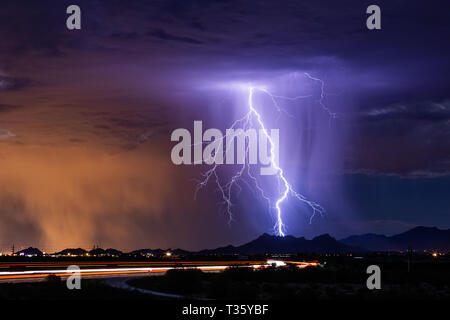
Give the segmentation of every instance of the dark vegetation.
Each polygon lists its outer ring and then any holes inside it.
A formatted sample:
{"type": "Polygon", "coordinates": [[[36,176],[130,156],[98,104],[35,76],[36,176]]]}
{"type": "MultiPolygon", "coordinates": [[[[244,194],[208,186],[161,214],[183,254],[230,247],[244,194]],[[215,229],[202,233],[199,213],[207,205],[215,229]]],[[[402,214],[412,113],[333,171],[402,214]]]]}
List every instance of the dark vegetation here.
{"type": "Polygon", "coordinates": [[[24,283],[4,283],[0,284],[0,300],[103,300],[118,299],[122,300],[149,299],[156,299],[152,296],[113,288],[105,284],[100,280],[83,280],[81,290],[68,290],[65,281],[61,281],[58,276],[50,276],[44,282],[24,283]]]}
{"type": "MultiPolygon", "coordinates": [[[[173,269],[162,276],[142,277],[133,278],[127,282],[131,285],[140,288],[167,293],[172,293],[192,297],[197,297],[221,300],[225,299],[238,300],[246,299],[283,300],[356,300],[360,301],[385,300],[450,300],[450,255],[433,256],[429,255],[383,254],[369,254],[362,257],[346,256],[290,256],[290,260],[309,260],[318,259],[322,266],[300,269],[293,267],[259,269],[233,268],[220,273],[205,273],[198,270],[173,269]],[[367,290],[366,285],[367,276],[366,271],[368,266],[375,264],[381,268],[381,290],[367,290]]],[[[156,296],[109,287],[103,280],[83,279],[81,290],[68,290],[65,282],[56,276],[50,276],[44,282],[32,283],[0,283],[0,300],[9,299],[23,299],[76,300],[91,299],[98,300],[121,299],[165,299],[156,296]]]]}
{"type": "Polygon", "coordinates": [[[130,285],[145,289],[194,297],[218,299],[290,299],[323,300],[337,299],[344,300],[367,300],[378,299],[382,300],[423,299],[450,299],[450,261],[447,257],[435,258],[417,257],[411,260],[409,273],[406,257],[375,257],[359,259],[337,257],[328,259],[327,263],[322,267],[311,267],[300,269],[294,267],[261,269],[232,268],[222,273],[204,273],[198,270],[170,270],[165,276],[157,277],[136,278],[129,281],[130,285]],[[366,286],[367,275],[366,268],[373,263],[380,266],[382,274],[381,278],[382,290],[368,290],[366,286]]]}

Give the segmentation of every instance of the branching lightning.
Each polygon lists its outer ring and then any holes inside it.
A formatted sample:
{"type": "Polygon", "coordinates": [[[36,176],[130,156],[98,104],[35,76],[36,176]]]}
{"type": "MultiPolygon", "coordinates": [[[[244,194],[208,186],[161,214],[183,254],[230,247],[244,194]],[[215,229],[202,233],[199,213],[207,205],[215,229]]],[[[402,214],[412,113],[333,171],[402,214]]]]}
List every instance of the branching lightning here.
{"type": "MultiPolygon", "coordinates": [[[[233,122],[229,129],[241,129],[245,131],[250,128],[256,128],[261,129],[269,144],[270,154],[269,153],[270,164],[276,171],[275,175],[278,185],[278,195],[274,200],[270,197],[252,173],[249,162],[248,145],[246,147],[245,159],[243,164],[232,176],[226,183],[222,183],[218,174],[217,170],[219,166],[215,161],[211,168],[202,174],[203,179],[198,182],[195,194],[213,180],[222,199],[222,204],[224,206],[229,218],[229,223],[233,222],[233,207],[232,196],[235,191],[238,195],[242,188],[240,182],[244,183],[251,187],[266,201],[271,211],[275,213],[275,219],[274,232],[279,236],[285,236],[286,228],[283,221],[282,210],[282,204],[290,197],[308,205],[312,211],[310,219],[310,223],[317,213],[322,214],[326,211],[321,205],[308,199],[294,189],[292,185],[288,180],[283,170],[276,161],[274,155],[274,143],[269,133],[261,115],[254,104],[254,96],[255,92],[260,92],[267,95],[271,100],[275,109],[278,113],[278,118],[283,114],[293,118],[293,116],[281,107],[278,101],[285,100],[289,100],[293,101],[310,97],[311,95],[304,96],[288,97],[271,94],[266,88],[252,86],[248,86],[247,112],[245,116],[233,122]]],[[[323,110],[327,112],[331,119],[337,116],[329,109],[324,102],[325,94],[324,89],[325,83],[321,80],[311,76],[307,73],[303,73],[308,79],[319,82],[320,86],[320,96],[318,102],[323,110]]],[[[222,147],[227,136],[226,134],[220,141],[222,147]]]]}

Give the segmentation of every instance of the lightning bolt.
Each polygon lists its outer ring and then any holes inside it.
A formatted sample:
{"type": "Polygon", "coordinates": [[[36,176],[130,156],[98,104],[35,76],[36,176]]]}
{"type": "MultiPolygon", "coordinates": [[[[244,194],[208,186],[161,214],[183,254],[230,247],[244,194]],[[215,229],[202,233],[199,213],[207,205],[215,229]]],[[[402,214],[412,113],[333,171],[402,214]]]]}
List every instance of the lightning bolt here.
{"type": "MultiPolygon", "coordinates": [[[[195,195],[212,180],[214,180],[226,211],[229,218],[229,223],[233,222],[233,204],[232,200],[233,190],[237,190],[238,195],[242,188],[239,182],[243,182],[251,188],[253,186],[262,198],[268,203],[269,209],[275,212],[276,221],[274,227],[274,232],[279,236],[285,236],[286,228],[283,221],[282,208],[282,204],[290,197],[309,206],[312,211],[310,218],[310,224],[317,213],[323,215],[325,209],[319,204],[308,199],[293,188],[291,183],[287,179],[283,170],[276,162],[274,154],[275,145],[263,121],[263,118],[254,105],[253,99],[255,92],[260,92],[267,95],[271,100],[278,114],[277,120],[283,113],[292,118],[293,116],[279,106],[278,100],[289,100],[293,101],[310,97],[311,95],[291,97],[280,96],[271,94],[267,89],[259,87],[248,86],[248,95],[247,104],[248,110],[244,117],[233,122],[229,129],[241,129],[245,131],[248,129],[257,127],[261,129],[270,146],[270,165],[274,168],[276,172],[275,176],[278,184],[278,197],[275,199],[271,199],[251,171],[251,165],[247,163],[249,162],[249,146],[247,143],[244,163],[224,185],[221,181],[217,170],[219,166],[215,160],[211,168],[202,174],[203,180],[197,180],[197,187],[195,191],[195,195]],[[244,176],[249,178],[251,182],[247,181],[244,176]]],[[[320,83],[320,96],[318,102],[324,111],[332,118],[336,118],[336,114],[329,109],[324,102],[325,94],[324,90],[325,82],[317,78],[313,77],[307,73],[303,73],[307,78],[320,83]]],[[[224,141],[229,135],[225,135],[219,142],[219,150],[223,147],[224,141]]],[[[213,161],[219,155],[215,154],[213,161]]]]}

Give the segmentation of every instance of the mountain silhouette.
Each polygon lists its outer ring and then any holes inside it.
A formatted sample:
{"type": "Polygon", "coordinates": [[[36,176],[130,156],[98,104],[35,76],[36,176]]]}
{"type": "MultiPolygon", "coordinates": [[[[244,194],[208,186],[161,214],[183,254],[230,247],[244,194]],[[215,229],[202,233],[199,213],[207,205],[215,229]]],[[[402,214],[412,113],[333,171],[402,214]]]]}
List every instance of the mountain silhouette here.
{"type": "Polygon", "coordinates": [[[29,248],[18,251],[15,254],[19,256],[42,256],[43,254],[39,249],[31,247],[29,247],[29,248]]]}
{"type": "Polygon", "coordinates": [[[55,255],[64,255],[81,256],[86,255],[87,251],[81,248],[68,248],[54,254],[55,255]]]}
{"type": "Polygon", "coordinates": [[[164,255],[167,251],[168,250],[158,249],[138,249],[140,250],[135,250],[129,253],[130,255],[137,256],[141,256],[139,255],[146,256],[160,256],[164,255]]]}
{"type": "Polygon", "coordinates": [[[105,250],[105,249],[100,248],[96,248],[89,251],[90,256],[91,255],[98,256],[121,256],[123,253],[121,251],[111,248],[105,250]]]}
{"type": "MultiPolygon", "coordinates": [[[[230,245],[212,249],[208,249],[194,252],[181,249],[139,249],[126,254],[111,248],[105,250],[100,248],[92,249],[89,254],[99,256],[119,256],[124,254],[134,256],[165,256],[168,251],[175,256],[200,255],[223,255],[276,254],[288,254],[305,253],[328,254],[362,253],[369,251],[378,251],[382,252],[395,251],[405,251],[410,248],[416,251],[429,251],[450,252],[450,229],[442,230],[435,227],[427,227],[419,226],[405,232],[391,236],[370,233],[350,236],[339,241],[327,234],[320,235],[310,240],[300,237],[289,236],[281,237],[265,233],[250,242],[237,246],[230,245]]],[[[80,248],[75,249],[65,249],[53,255],[68,255],[81,256],[86,255],[87,251],[80,248]]],[[[17,253],[19,255],[42,255],[42,252],[35,248],[30,247],[17,253]]]]}
{"type": "Polygon", "coordinates": [[[352,236],[340,240],[340,242],[347,245],[360,247],[370,251],[405,251],[409,248],[416,251],[422,251],[426,250],[431,251],[435,250],[438,251],[446,252],[450,251],[450,229],[446,230],[442,230],[435,227],[427,227],[419,226],[403,233],[391,236],[372,234],[367,234],[352,236]]]}
{"type": "Polygon", "coordinates": [[[310,253],[327,254],[325,253],[333,254],[340,253],[361,252],[365,250],[355,247],[346,245],[339,242],[328,234],[326,234],[316,237],[311,240],[308,240],[303,237],[297,238],[293,236],[288,236],[282,237],[271,235],[265,233],[256,239],[240,246],[228,246],[210,250],[203,250],[198,253],[201,254],[263,254],[267,253],[280,254],[310,253]]]}

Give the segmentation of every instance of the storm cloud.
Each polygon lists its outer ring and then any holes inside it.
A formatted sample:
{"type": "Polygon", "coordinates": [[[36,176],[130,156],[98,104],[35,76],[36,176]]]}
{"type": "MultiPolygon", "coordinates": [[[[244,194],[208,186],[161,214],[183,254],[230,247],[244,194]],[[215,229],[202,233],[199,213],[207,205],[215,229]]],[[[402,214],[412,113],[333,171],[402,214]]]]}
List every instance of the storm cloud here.
{"type": "MultiPolygon", "coordinates": [[[[45,250],[55,250],[67,246],[90,246],[98,244],[120,248],[183,246],[188,249],[242,242],[270,229],[273,224],[263,204],[247,189],[241,198],[252,197],[251,203],[237,199],[236,222],[230,227],[216,204],[221,200],[212,188],[207,189],[194,201],[195,181],[203,168],[174,166],[170,161],[170,133],[177,128],[190,128],[194,120],[203,119],[208,126],[225,128],[240,114],[245,96],[235,90],[234,84],[255,83],[275,89],[277,94],[290,96],[309,95],[299,103],[286,102],[283,106],[295,115],[295,119],[281,119],[290,140],[284,143],[286,171],[305,194],[328,208],[326,216],[309,225],[307,208],[293,206],[287,210],[292,233],[298,235],[328,232],[342,236],[359,229],[397,230],[421,223],[450,227],[443,191],[450,174],[450,85],[448,81],[450,52],[448,6],[445,1],[421,2],[378,1],[382,11],[382,30],[369,31],[365,25],[367,1],[308,1],[184,0],[76,1],[82,11],[82,30],[70,31],[65,28],[66,8],[71,1],[6,1],[0,5],[0,202],[1,241],[7,249],[12,241],[21,246],[38,244],[45,250]],[[322,101],[337,116],[331,121],[320,106],[321,88],[318,82],[305,78],[305,72],[324,81],[322,101]],[[425,217],[422,210],[432,205],[434,213],[425,217]],[[414,201],[406,201],[413,185],[414,201]],[[373,185],[392,192],[381,192],[373,185]]],[[[268,103],[265,97],[257,97],[263,106],[268,103]]]]}

